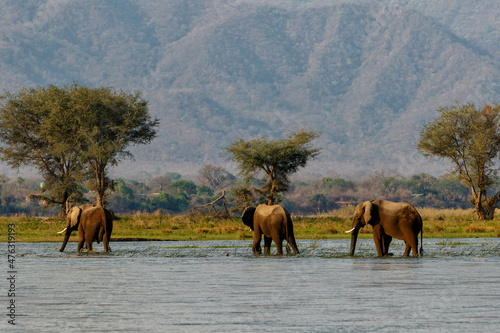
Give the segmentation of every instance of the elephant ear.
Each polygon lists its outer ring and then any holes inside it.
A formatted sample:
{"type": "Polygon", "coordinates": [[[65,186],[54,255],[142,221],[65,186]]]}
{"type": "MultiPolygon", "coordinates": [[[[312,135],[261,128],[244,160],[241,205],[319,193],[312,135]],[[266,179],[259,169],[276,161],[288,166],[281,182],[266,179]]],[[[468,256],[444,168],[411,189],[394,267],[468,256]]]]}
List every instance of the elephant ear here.
{"type": "Polygon", "coordinates": [[[254,215],[256,208],[254,207],[247,207],[242,214],[242,219],[244,224],[251,228],[251,230],[254,230],[254,215]]]}
{"type": "Polygon", "coordinates": [[[363,206],[364,206],[365,211],[364,212],[364,219],[366,224],[368,224],[368,223],[372,218],[373,205],[370,201],[366,201],[363,206]]]}
{"type": "Polygon", "coordinates": [[[68,217],[70,221],[69,226],[73,229],[77,227],[79,222],[82,211],[83,210],[78,207],[73,207],[70,211],[68,215],[69,215],[68,217]]]}

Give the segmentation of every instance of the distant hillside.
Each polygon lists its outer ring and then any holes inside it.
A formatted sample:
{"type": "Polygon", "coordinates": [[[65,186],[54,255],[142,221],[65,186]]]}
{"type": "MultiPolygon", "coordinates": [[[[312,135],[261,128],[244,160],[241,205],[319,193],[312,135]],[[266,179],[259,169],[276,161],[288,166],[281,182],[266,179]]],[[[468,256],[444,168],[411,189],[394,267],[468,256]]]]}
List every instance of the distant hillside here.
{"type": "Polygon", "coordinates": [[[323,149],[321,156],[307,167],[310,173],[359,175],[377,170],[394,171],[405,175],[423,172],[438,174],[446,171],[446,165],[428,160],[417,154],[414,147],[421,125],[434,118],[438,107],[460,102],[499,102],[500,52],[499,1],[370,1],[349,1],[333,4],[328,1],[204,1],[120,0],[110,1],[36,0],[22,1],[8,0],[1,3],[0,40],[0,88],[11,90],[16,86],[70,83],[74,80],[95,85],[107,85],[127,91],[140,90],[151,100],[151,112],[161,119],[159,135],[150,146],[132,148],[137,161],[117,167],[116,174],[137,174],[141,169],[157,174],[169,171],[192,173],[205,163],[227,165],[221,154],[223,148],[238,137],[249,138],[261,135],[279,137],[284,133],[304,127],[324,132],[316,144],[323,149]]]}

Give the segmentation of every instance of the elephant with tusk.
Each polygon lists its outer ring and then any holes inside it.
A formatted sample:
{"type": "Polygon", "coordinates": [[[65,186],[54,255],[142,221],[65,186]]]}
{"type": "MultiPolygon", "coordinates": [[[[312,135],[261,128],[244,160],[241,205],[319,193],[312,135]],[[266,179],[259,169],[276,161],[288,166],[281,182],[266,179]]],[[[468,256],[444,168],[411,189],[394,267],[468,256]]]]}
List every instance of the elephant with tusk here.
{"type": "Polygon", "coordinates": [[[406,247],[403,254],[408,257],[411,249],[415,258],[419,254],[418,245],[418,234],[421,233],[421,241],[420,254],[422,255],[422,248],[423,226],[421,217],[415,208],[407,203],[399,202],[393,202],[385,200],[375,200],[362,202],[356,207],[353,219],[352,229],[345,233],[351,233],[350,255],[354,255],[359,230],[369,223],[373,228],[373,235],[378,255],[381,257],[389,254],[388,250],[393,237],[405,241],[406,247]]]}
{"type": "Polygon", "coordinates": [[[87,250],[92,252],[92,242],[96,240],[98,244],[103,240],[104,246],[104,252],[110,251],[109,242],[111,236],[112,228],[113,213],[107,209],[88,204],[87,204],[71,208],[67,215],[67,223],[66,228],[57,233],[65,233],[65,237],[62,245],[59,251],[64,251],[72,231],[78,230],[79,234],[78,249],[79,252],[83,247],[84,242],[86,242],[87,250]]]}

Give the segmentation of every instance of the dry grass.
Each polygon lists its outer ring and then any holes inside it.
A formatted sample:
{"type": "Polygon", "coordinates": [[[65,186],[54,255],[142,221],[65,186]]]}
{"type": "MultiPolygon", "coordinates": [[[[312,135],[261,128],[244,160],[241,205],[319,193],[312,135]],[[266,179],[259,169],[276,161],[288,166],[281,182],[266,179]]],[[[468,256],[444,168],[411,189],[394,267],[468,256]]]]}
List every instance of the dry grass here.
{"type": "MultiPolygon", "coordinates": [[[[226,240],[253,239],[253,232],[241,222],[239,217],[220,219],[215,219],[207,217],[190,217],[158,214],[138,214],[121,216],[119,220],[114,221],[112,239],[129,238],[137,238],[167,240],[226,240]]],[[[424,238],[431,238],[500,237],[500,211],[492,221],[479,221],[475,219],[472,210],[419,208],[424,224],[424,238]]],[[[294,232],[297,239],[338,239],[351,237],[343,231],[351,229],[352,217],[355,207],[349,206],[324,214],[306,217],[292,217],[294,225],[294,232]]],[[[0,242],[6,242],[8,238],[8,224],[13,222],[16,226],[16,242],[62,242],[63,236],[56,233],[65,227],[65,221],[59,218],[43,219],[24,216],[20,217],[0,217],[0,242]]],[[[361,230],[360,237],[371,238],[372,228],[368,226],[361,230]]],[[[74,232],[71,240],[76,241],[78,232],[74,232]]]]}

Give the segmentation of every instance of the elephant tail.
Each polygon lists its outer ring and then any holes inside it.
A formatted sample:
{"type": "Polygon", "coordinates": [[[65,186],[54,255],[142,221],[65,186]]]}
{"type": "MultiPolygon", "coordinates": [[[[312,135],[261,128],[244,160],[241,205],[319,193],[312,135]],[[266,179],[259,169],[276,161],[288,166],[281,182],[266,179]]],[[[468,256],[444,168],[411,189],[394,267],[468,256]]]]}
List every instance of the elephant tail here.
{"type": "Polygon", "coordinates": [[[421,241],[420,248],[419,253],[420,251],[420,256],[423,256],[424,252],[423,254],[423,228],[422,226],[421,235],[421,241]]]}
{"type": "Polygon", "coordinates": [[[291,222],[292,224],[291,218],[288,212],[286,212],[286,218],[287,220],[285,224],[285,232],[287,245],[286,246],[286,251],[288,255],[290,252],[290,247],[289,238],[290,228],[291,222]]]}
{"type": "Polygon", "coordinates": [[[423,248],[423,224],[422,219],[419,214],[419,216],[421,223],[421,232],[420,230],[421,238],[420,247],[419,251],[421,257],[422,256],[424,255],[423,248]]]}
{"type": "Polygon", "coordinates": [[[290,252],[289,236],[289,232],[288,223],[286,225],[286,242],[287,240],[286,251],[288,255],[290,252]]]}

